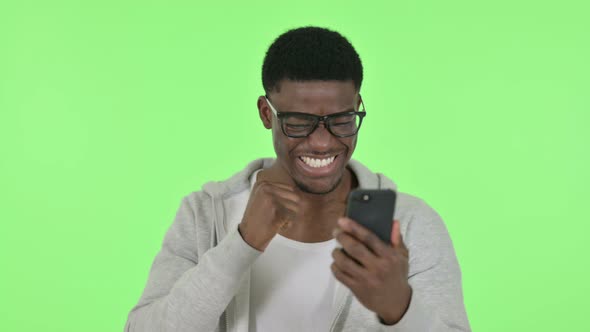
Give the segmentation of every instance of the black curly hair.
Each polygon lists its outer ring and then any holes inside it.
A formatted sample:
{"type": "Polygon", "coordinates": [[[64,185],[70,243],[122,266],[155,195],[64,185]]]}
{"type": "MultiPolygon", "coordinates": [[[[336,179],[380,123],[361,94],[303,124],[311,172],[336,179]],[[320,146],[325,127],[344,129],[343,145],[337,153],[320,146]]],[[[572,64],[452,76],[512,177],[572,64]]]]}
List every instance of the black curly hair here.
{"type": "Polygon", "coordinates": [[[272,91],[280,91],[279,82],[284,79],[296,81],[327,80],[336,80],[341,81],[352,80],[357,91],[360,91],[363,75],[363,68],[359,55],[349,41],[339,33],[325,28],[309,26],[289,30],[278,37],[270,46],[265,56],[262,68],[262,81],[264,89],[267,94],[272,91]]]}

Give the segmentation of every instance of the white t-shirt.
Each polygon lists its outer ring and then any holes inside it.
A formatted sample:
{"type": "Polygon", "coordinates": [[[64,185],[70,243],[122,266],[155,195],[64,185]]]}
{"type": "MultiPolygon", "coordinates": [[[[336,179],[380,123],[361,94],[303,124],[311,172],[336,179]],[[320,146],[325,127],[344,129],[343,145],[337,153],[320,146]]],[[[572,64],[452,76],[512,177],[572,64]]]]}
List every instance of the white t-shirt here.
{"type": "MultiPolygon", "coordinates": [[[[331,315],[334,298],[334,289],[336,281],[330,269],[332,261],[331,253],[336,246],[335,239],[316,243],[307,243],[295,241],[277,234],[252,266],[251,271],[250,316],[250,331],[264,332],[271,331],[328,331],[331,323],[331,315]]],[[[253,186],[258,172],[252,175],[251,182],[253,186]]]]}

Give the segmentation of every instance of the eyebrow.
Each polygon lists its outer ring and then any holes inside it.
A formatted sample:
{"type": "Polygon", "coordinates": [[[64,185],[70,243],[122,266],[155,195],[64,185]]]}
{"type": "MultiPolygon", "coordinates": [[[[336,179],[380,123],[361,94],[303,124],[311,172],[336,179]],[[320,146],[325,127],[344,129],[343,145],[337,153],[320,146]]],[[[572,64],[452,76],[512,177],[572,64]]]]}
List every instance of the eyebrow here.
{"type": "MultiPolygon", "coordinates": [[[[295,112],[286,112],[278,110],[270,101],[268,97],[269,96],[264,96],[267,102],[277,113],[286,114],[297,114],[309,116],[313,116],[322,117],[322,116],[310,113],[293,111],[295,112]]],[[[325,115],[325,116],[340,115],[338,114],[354,113],[363,112],[365,111],[356,110],[352,107],[344,111],[341,111],[325,115]]],[[[361,100],[361,105],[358,106],[362,106],[362,102],[361,100]]]]}
{"type": "MultiPolygon", "coordinates": [[[[345,109],[347,110],[339,111],[331,114],[347,113],[348,112],[357,112],[354,107],[350,107],[350,108],[345,109]]],[[[307,114],[316,115],[314,114],[303,112],[293,111],[291,112],[280,112],[283,113],[292,113],[307,114]]],[[[329,114],[328,114],[326,115],[331,115],[329,114]]]]}
{"type": "Polygon", "coordinates": [[[355,113],[360,112],[362,111],[357,111],[353,109],[348,109],[350,110],[342,111],[338,112],[324,115],[318,115],[309,113],[301,112],[280,112],[278,113],[289,115],[289,114],[293,114],[318,117],[329,116],[334,116],[344,114],[355,113]]]}

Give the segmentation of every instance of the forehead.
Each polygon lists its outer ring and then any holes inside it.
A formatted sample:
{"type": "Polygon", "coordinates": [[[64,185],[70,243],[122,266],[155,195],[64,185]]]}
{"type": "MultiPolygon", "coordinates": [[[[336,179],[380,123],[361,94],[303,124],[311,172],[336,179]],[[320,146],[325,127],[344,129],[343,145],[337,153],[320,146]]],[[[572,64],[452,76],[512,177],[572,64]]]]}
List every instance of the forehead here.
{"type": "Polygon", "coordinates": [[[280,82],[278,91],[274,91],[269,94],[271,98],[283,112],[294,112],[298,111],[310,113],[330,113],[349,110],[354,108],[358,99],[358,94],[352,80],[346,81],[298,81],[284,80],[280,82]]]}

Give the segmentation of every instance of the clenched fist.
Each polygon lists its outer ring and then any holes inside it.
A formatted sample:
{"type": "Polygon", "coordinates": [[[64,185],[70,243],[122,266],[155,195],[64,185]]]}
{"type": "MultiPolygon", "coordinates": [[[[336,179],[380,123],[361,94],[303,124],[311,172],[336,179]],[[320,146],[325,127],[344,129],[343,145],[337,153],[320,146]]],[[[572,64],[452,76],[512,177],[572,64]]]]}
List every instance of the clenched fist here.
{"type": "Polygon", "coordinates": [[[301,214],[300,196],[294,187],[284,184],[270,181],[265,178],[263,172],[259,172],[257,180],[251,192],[243,218],[239,226],[239,231],[245,241],[251,246],[259,251],[263,251],[280,229],[287,227],[296,220],[297,216],[301,214]]]}

